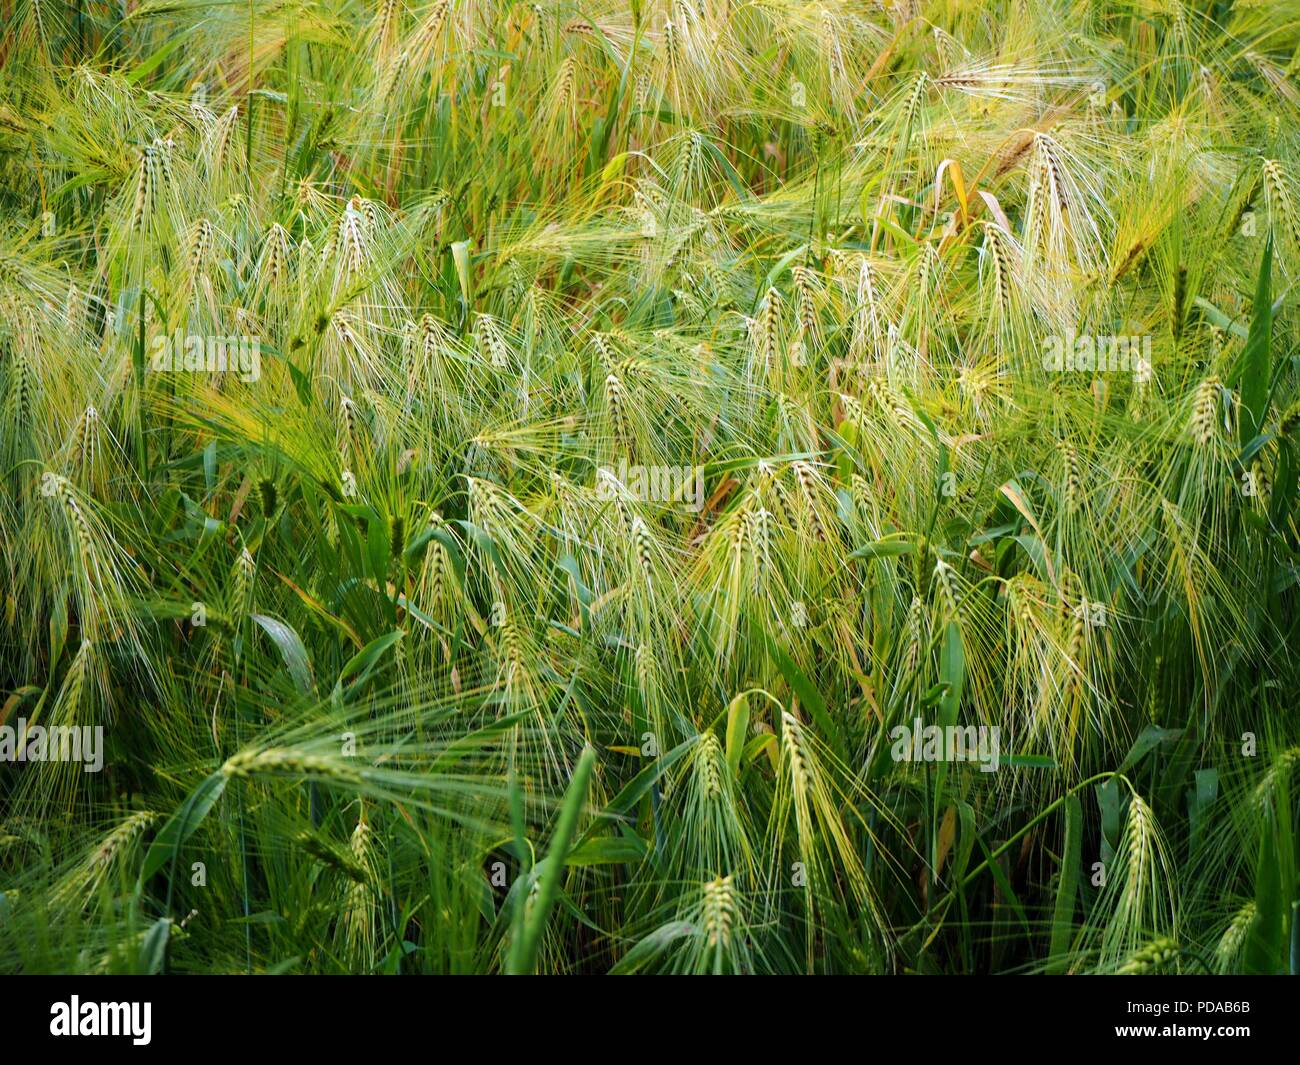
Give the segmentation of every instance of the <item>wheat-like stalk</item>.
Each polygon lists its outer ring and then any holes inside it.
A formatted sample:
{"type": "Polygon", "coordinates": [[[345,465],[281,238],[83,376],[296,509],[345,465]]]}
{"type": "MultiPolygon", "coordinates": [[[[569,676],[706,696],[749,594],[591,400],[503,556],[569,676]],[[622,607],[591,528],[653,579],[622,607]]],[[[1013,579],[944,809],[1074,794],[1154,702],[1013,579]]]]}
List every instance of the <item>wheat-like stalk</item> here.
{"type": "Polygon", "coordinates": [[[1253,900],[1244,904],[1230,919],[1215,949],[1214,958],[1215,970],[1223,975],[1234,970],[1256,914],[1256,905],[1253,900]]]}
{"type": "Polygon", "coordinates": [[[703,933],[709,947],[727,949],[735,922],[735,902],[732,884],[732,877],[728,875],[719,877],[703,885],[703,910],[702,915],[703,933]]]}
{"type": "Polygon", "coordinates": [[[342,763],[336,758],[285,748],[269,748],[261,751],[250,750],[240,752],[225,761],[219,770],[224,776],[234,779],[250,779],[281,776],[302,777],[345,785],[358,786],[363,780],[360,772],[342,763]]]}

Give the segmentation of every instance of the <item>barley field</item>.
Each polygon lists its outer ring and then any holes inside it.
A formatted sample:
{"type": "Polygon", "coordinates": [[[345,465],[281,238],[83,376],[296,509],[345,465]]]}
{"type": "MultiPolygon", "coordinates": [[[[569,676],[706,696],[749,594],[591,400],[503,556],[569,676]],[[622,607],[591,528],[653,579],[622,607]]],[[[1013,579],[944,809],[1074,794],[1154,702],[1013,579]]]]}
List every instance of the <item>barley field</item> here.
{"type": "Polygon", "coordinates": [[[32,973],[974,974],[1287,973],[1300,955],[1296,769],[1300,761],[1300,316],[1300,2],[1263,0],[278,0],[263,2],[0,0],[0,971],[32,973]]]}

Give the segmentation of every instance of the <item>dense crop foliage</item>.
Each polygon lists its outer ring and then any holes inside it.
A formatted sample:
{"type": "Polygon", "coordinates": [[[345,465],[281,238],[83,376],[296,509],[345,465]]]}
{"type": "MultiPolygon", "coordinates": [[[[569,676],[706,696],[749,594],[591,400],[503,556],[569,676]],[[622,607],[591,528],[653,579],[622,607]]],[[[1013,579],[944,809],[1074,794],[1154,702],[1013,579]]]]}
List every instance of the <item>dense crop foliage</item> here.
{"type": "Polygon", "coordinates": [[[1300,758],[1297,493],[1300,417],[1295,288],[1300,266],[1300,9],[1292,2],[1141,0],[574,0],[283,0],[273,3],[0,1],[0,969],[36,971],[543,972],[1279,972],[1288,967],[1297,891],[1294,772],[1300,758]]]}

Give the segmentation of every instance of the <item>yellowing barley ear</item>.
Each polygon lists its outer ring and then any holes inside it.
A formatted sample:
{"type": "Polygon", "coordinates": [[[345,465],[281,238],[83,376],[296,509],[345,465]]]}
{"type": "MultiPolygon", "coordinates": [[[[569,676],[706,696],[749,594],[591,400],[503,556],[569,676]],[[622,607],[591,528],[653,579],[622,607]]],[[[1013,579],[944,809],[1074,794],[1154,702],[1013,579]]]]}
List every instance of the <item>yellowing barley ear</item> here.
{"type": "Polygon", "coordinates": [[[574,91],[576,79],[577,62],[575,57],[569,55],[562,62],[556,76],[553,91],[554,108],[557,119],[566,116],[576,119],[574,91]]]}
{"type": "Polygon", "coordinates": [[[233,170],[231,157],[235,131],[238,124],[239,113],[237,106],[233,105],[225,111],[205,140],[208,171],[214,178],[224,175],[229,171],[233,170]]]}
{"type": "Polygon", "coordinates": [[[1290,406],[1280,419],[1279,428],[1280,434],[1289,438],[1294,438],[1300,428],[1300,400],[1290,406]]]}
{"type": "Polygon", "coordinates": [[[400,28],[400,9],[398,0],[381,0],[374,30],[376,42],[376,60],[383,60],[392,49],[400,28]]]}
{"type": "Polygon", "coordinates": [[[517,679],[526,678],[528,674],[521,635],[512,611],[507,610],[500,619],[499,632],[499,652],[505,669],[505,680],[508,685],[517,679]]]}
{"type": "Polygon", "coordinates": [[[723,767],[721,746],[715,734],[707,730],[701,737],[695,760],[700,777],[702,791],[707,798],[715,800],[721,796],[723,767]]]}
{"type": "Polygon", "coordinates": [[[815,288],[812,272],[805,266],[795,265],[792,270],[796,301],[796,309],[800,338],[806,353],[810,354],[816,349],[818,341],[817,318],[815,303],[815,288]]]}
{"type": "MultiPolygon", "coordinates": [[[[843,393],[837,393],[837,399],[843,413],[842,425],[847,424],[855,427],[860,433],[866,417],[865,409],[860,401],[856,397],[843,393]]],[[[860,478],[859,473],[852,476],[860,478]]]]}
{"type": "Polygon", "coordinates": [[[830,538],[823,520],[814,469],[806,462],[799,460],[791,464],[793,469],[813,535],[820,542],[825,543],[830,538]]]}
{"type": "Polygon", "coordinates": [[[736,909],[732,878],[729,874],[703,884],[702,929],[708,946],[725,949],[729,945],[732,931],[736,921],[736,909]]]}
{"type": "MultiPolygon", "coordinates": [[[[100,728],[96,712],[100,701],[95,698],[96,676],[101,666],[96,660],[94,642],[84,637],[65,675],[45,724],[49,727],[48,736],[53,747],[57,735],[79,734],[84,737],[87,730],[100,728]]],[[[39,801],[48,802],[53,809],[62,810],[72,809],[82,788],[87,782],[81,761],[69,757],[46,761],[19,779],[18,785],[24,795],[40,796],[39,801]]],[[[104,705],[111,713],[112,703],[104,700],[104,705]]],[[[88,755],[83,745],[80,749],[83,758],[88,755]]]]}
{"type": "Polygon", "coordinates": [[[191,275],[196,275],[202,272],[209,252],[213,243],[213,228],[211,222],[205,218],[200,218],[192,227],[187,248],[187,262],[191,275]]]}
{"type": "Polygon", "coordinates": [[[377,942],[375,905],[377,900],[372,884],[375,880],[373,834],[367,820],[365,807],[362,803],[355,827],[349,841],[349,850],[352,864],[364,873],[361,878],[352,880],[346,887],[343,909],[344,940],[351,955],[364,965],[373,965],[377,942]]]}
{"type": "Polygon", "coordinates": [[[848,77],[845,54],[839,22],[830,10],[822,9],[820,24],[820,40],[825,51],[825,60],[836,98],[842,102],[846,99],[845,91],[847,87],[848,77]]]}
{"type": "Polygon", "coordinates": [[[135,190],[129,223],[130,229],[134,234],[144,229],[156,202],[156,196],[154,167],[151,158],[152,147],[146,146],[142,151],[137,171],[135,190]]]}
{"type": "Polygon", "coordinates": [[[767,463],[761,463],[759,473],[759,478],[762,497],[771,504],[772,511],[777,517],[783,531],[789,534],[798,528],[795,509],[786,487],[777,476],[776,470],[767,463]]]}
{"type": "Polygon", "coordinates": [[[929,443],[931,438],[927,429],[900,393],[883,377],[874,377],[867,382],[867,393],[892,424],[929,443]]]}
{"type": "Polygon", "coordinates": [[[905,629],[906,637],[903,658],[903,676],[907,677],[919,667],[922,651],[925,644],[925,627],[926,613],[923,600],[918,596],[913,596],[908,608],[905,629]]]}
{"type": "Polygon", "coordinates": [[[616,373],[610,372],[605,379],[605,398],[615,442],[625,449],[630,449],[632,437],[629,420],[626,392],[621,379],[616,373]]]}
{"type": "Polygon", "coordinates": [[[985,221],[982,225],[985,236],[985,247],[988,253],[989,273],[992,284],[993,308],[999,320],[1004,319],[1010,312],[1012,301],[1015,256],[1011,237],[996,223],[985,221]]]}
{"type": "Polygon", "coordinates": [[[510,351],[500,326],[494,317],[484,314],[479,314],[476,321],[476,329],[482,354],[489,365],[495,370],[503,370],[511,366],[510,351]]]}
{"type": "Polygon", "coordinates": [[[772,513],[760,505],[756,508],[746,511],[748,537],[752,548],[756,565],[754,585],[756,594],[760,594],[769,587],[774,574],[772,550],[772,513]]]}
{"type": "Polygon", "coordinates": [[[303,831],[294,835],[292,841],[294,846],[355,883],[366,883],[370,875],[369,871],[357,863],[350,850],[346,851],[329,842],[314,832],[303,831]]]}
{"type": "Polygon", "coordinates": [[[59,9],[47,0],[31,0],[27,6],[27,15],[40,47],[40,54],[43,61],[48,62],[50,50],[54,43],[54,36],[59,30],[59,9]],[[54,7],[54,12],[47,11],[47,7],[54,7]]]}
{"type": "Polygon", "coordinates": [[[943,605],[946,620],[962,622],[961,599],[956,570],[942,559],[935,557],[934,581],[940,593],[940,599],[943,605]]]}
{"type": "Polygon", "coordinates": [[[92,405],[86,407],[79,419],[73,433],[70,454],[70,468],[74,475],[82,475],[83,483],[95,481],[98,468],[97,460],[100,454],[100,418],[97,409],[92,405]]]}
{"type": "Polygon", "coordinates": [[[261,751],[249,750],[237,753],[223,764],[220,771],[224,776],[234,779],[251,779],[261,777],[287,777],[316,779],[323,782],[349,786],[360,786],[363,778],[359,772],[334,758],[286,748],[269,748],[261,751]]]}
{"type": "Polygon", "coordinates": [[[1064,475],[1063,496],[1064,510],[1067,515],[1075,513],[1078,507],[1082,476],[1080,464],[1077,451],[1069,441],[1064,440],[1058,443],[1064,466],[1064,475]]]}
{"type": "Polygon", "coordinates": [[[1228,974],[1234,972],[1256,914],[1256,903],[1252,900],[1246,903],[1232,916],[1215,949],[1214,960],[1215,971],[1221,974],[1228,974]]]}
{"type": "Polygon", "coordinates": [[[52,716],[56,724],[76,724],[79,720],[79,712],[84,709],[83,702],[87,695],[88,684],[93,668],[94,644],[90,639],[83,639],[64,680],[55,711],[52,716]]]}
{"type": "Polygon", "coordinates": [[[373,258],[371,244],[376,222],[373,205],[359,197],[354,196],[341,213],[334,235],[334,246],[344,277],[351,278],[359,274],[371,264],[373,258]]]}
{"type": "Polygon", "coordinates": [[[79,554],[84,564],[92,566],[95,555],[94,539],[88,518],[82,504],[75,495],[67,478],[58,476],[55,480],[57,498],[67,519],[68,523],[74,534],[79,554]]]}
{"type": "Polygon", "coordinates": [[[1171,864],[1150,806],[1135,792],[1131,792],[1124,828],[1115,858],[1124,876],[1111,876],[1104,891],[1102,910],[1106,912],[1103,934],[1103,956],[1122,961],[1122,965],[1161,964],[1161,952],[1147,954],[1149,948],[1174,934],[1176,922],[1176,900],[1170,888],[1171,864]]]}
{"type": "Polygon", "coordinates": [[[32,426],[35,391],[35,376],[25,347],[19,349],[14,353],[10,382],[10,394],[6,405],[15,434],[25,437],[29,434],[32,426]]]}
{"type": "Polygon", "coordinates": [[[1261,450],[1252,461],[1249,473],[1250,483],[1253,488],[1252,504],[1262,512],[1266,514],[1269,510],[1273,486],[1268,465],[1261,450]]]}
{"type": "Polygon", "coordinates": [[[427,11],[413,34],[409,37],[413,65],[423,69],[442,49],[449,18],[452,0],[437,0],[427,11]]]}
{"type": "Polygon", "coordinates": [[[264,284],[271,290],[275,290],[288,275],[291,262],[291,257],[288,233],[279,223],[273,223],[266,237],[258,270],[264,284]]]}
{"type": "MultiPolygon", "coordinates": [[[[444,616],[444,605],[451,577],[450,560],[445,546],[438,538],[432,538],[426,546],[417,583],[417,600],[424,611],[436,620],[442,620],[444,616]]],[[[429,516],[428,529],[441,529],[444,524],[440,514],[433,512],[429,516]]]]}
{"type": "Polygon", "coordinates": [[[1216,435],[1218,405],[1222,388],[1220,378],[1212,375],[1199,384],[1194,395],[1189,431],[1196,446],[1206,446],[1216,435]]]}
{"type": "Polygon", "coordinates": [[[652,583],[653,573],[653,545],[649,530],[645,522],[638,514],[632,518],[631,529],[633,544],[636,558],[647,584],[652,583]]]}
{"type": "Polygon", "coordinates": [[[1254,790],[1253,798],[1256,808],[1261,811],[1268,811],[1273,805],[1276,792],[1280,783],[1289,780],[1294,769],[1300,762],[1300,747],[1291,747],[1280,752],[1263,775],[1254,790]]]}
{"type": "Polygon", "coordinates": [[[1262,165],[1266,193],[1269,204],[1280,218],[1293,244],[1300,250],[1300,206],[1297,202],[1291,179],[1279,161],[1274,159],[1265,159],[1262,165]]]}
{"type": "Polygon", "coordinates": [[[1067,667],[1070,672],[1066,691],[1069,704],[1068,714],[1069,726],[1067,737],[1067,746],[1073,746],[1079,713],[1078,704],[1085,694],[1088,671],[1088,646],[1086,640],[1086,618],[1089,605],[1086,595],[1080,592],[1069,617],[1069,631],[1066,648],[1067,667]]]}
{"type": "Polygon", "coordinates": [[[1177,960],[1178,950],[1176,942],[1171,937],[1158,937],[1133,952],[1118,969],[1118,973],[1124,975],[1148,974],[1162,969],[1177,960]]]}
{"type": "Polygon", "coordinates": [[[614,346],[613,340],[608,334],[594,333],[591,336],[592,345],[597,355],[603,371],[607,374],[614,373],[618,360],[618,353],[614,346]]]}
{"type": "Polygon", "coordinates": [[[785,751],[790,760],[790,777],[803,787],[810,783],[809,767],[803,756],[803,736],[798,719],[788,710],[782,710],[781,715],[781,739],[785,746],[785,751]]]}
{"type": "Polygon", "coordinates": [[[783,749],[789,761],[790,777],[795,804],[802,831],[808,828],[808,795],[814,783],[812,771],[804,751],[804,745],[801,727],[797,719],[787,711],[782,711],[781,720],[783,749]]]}
{"type": "Polygon", "coordinates": [[[105,880],[120,862],[128,859],[128,853],[141,842],[144,834],[159,818],[158,814],[147,811],[137,811],[120,822],[75,866],[56,884],[50,895],[50,909],[55,912],[81,908],[91,904],[105,880]]]}
{"type": "Polygon", "coordinates": [[[251,554],[245,546],[241,550],[232,572],[231,621],[237,628],[245,617],[254,612],[254,585],[256,565],[251,554]]]}
{"type": "Polygon", "coordinates": [[[665,21],[663,32],[667,73],[667,83],[674,92],[678,89],[681,77],[681,67],[682,63],[681,48],[678,37],[678,31],[671,19],[665,21]]]}
{"type": "Polygon", "coordinates": [[[768,373],[778,370],[782,344],[783,300],[778,290],[773,287],[768,290],[758,316],[756,328],[758,349],[757,354],[758,362],[768,373]]]}
{"type": "Polygon", "coordinates": [[[339,405],[339,420],[338,435],[340,459],[345,469],[352,469],[356,458],[356,446],[358,439],[357,414],[354,402],[348,396],[342,395],[339,405]]]}
{"type": "Polygon", "coordinates": [[[658,666],[654,655],[647,643],[638,643],[634,656],[634,668],[637,683],[641,693],[643,704],[651,708],[652,712],[657,711],[660,688],[658,676],[658,666]]]}

